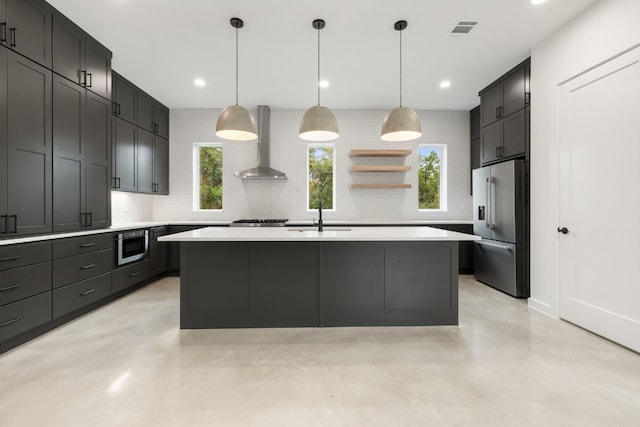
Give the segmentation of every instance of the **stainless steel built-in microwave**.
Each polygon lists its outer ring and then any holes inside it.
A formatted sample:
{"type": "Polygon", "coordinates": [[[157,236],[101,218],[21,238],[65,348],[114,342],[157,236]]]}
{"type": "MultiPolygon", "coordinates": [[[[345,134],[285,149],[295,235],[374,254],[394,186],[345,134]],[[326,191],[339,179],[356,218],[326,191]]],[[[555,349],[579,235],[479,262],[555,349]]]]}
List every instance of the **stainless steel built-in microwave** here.
{"type": "Polygon", "coordinates": [[[121,233],[117,234],[117,265],[122,265],[143,259],[147,255],[149,243],[149,230],[138,230],[134,231],[121,233]]]}

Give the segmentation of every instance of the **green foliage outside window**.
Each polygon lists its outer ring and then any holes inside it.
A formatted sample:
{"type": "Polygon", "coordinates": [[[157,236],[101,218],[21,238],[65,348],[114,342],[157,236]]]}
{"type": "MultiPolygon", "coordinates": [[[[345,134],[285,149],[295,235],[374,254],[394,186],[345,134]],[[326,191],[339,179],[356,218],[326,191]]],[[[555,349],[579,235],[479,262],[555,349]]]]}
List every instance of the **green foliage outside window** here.
{"type": "Polygon", "coordinates": [[[442,149],[439,147],[420,147],[419,154],[418,187],[419,209],[440,209],[441,161],[442,149]]]}
{"type": "Polygon", "coordinates": [[[199,205],[201,210],[217,210],[222,209],[222,195],[223,191],[222,184],[222,147],[199,147],[199,153],[200,201],[199,205]]]}
{"type": "Polygon", "coordinates": [[[333,209],[334,205],[333,201],[334,197],[333,190],[333,161],[334,149],[331,147],[310,147],[308,159],[309,163],[309,175],[308,179],[309,187],[309,210],[318,209],[319,205],[319,196],[321,196],[323,209],[333,209]]]}

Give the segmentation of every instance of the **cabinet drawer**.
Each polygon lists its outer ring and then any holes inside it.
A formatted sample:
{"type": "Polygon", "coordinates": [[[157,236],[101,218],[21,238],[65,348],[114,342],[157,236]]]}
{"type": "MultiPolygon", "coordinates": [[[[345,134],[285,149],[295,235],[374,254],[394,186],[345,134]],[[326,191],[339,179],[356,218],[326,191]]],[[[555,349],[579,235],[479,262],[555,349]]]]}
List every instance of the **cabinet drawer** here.
{"type": "Polygon", "coordinates": [[[52,262],[48,262],[39,264],[8,270],[0,272],[0,305],[4,305],[10,303],[44,292],[51,290],[51,282],[52,262]]]}
{"type": "Polygon", "coordinates": [[[0,307],[0,342],[5,341],[29,330],[48,322],[52,320],[52,293],[48,292],[0,307]]]}
{"type": "Polygon", "coordinates": [[[114,242],[112,233],[105,233],[103,234],[98,234],[57,240],[53,241],[53,258],[55,259],[81,255],[87,253],[109,249],[113,249],[114,245],[114,242]]]}
{"type": "Polygon", "coordinates": [[[59,287],[110,271],[113,265],[113,251],[110,249],[101,251],[69,258],[53,261],[53,288],[59,287]]]}
{"type": "Polygon", "coordinates": [[[110,295],[111,293],[111,272],[53,290],[53,319],[57,318],[74,311],[110,295]]]}
{"type": "Polygon", "coordinates": [[[143,281],[149,277],[149,263],[147,259],[113,271],[112,284],[112,290],[114,293],[132,286],[143,281]]]}
{"type": "Polygon", "coordinates": [[[49,261],[52,259],[51,241],[41,242],[23,244],[9,245],[0,247],[0,270],[4,270],[42,262],[49,261]]]}

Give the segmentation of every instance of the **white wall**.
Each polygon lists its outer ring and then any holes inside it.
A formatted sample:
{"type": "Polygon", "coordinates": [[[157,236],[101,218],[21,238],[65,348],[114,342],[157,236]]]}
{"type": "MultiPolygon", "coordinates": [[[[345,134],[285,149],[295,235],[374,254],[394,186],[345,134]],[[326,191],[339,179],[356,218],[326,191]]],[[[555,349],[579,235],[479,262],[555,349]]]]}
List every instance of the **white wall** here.
{"type": "MultiPolygon", "coordinates": [[[[558,249],[559,237],[557,231],[559,225],[559,168],[557,131],[558,127],[558,85],[580,73],[640,43],[640,0],[600,0],[532,50],[531,90],[532,94],[531,143],[531,294],[529,305],[553,316],[559,316],[558,297],[559,290],[558,249]]],[[[601,215],[602,211],[596,205],[593,212],[584,214],[601,215]]],[[[611,107],[625,109],[624,104],[611,107]]],[[[615,153],[602,153],[606,156],[615,156],[615,153]]],[[[606,221],[615,221],[615,218],[602,218],[606,221]]]]}
{"type": "MultiPolygon", "coordinates": [[[[335,140],[336,152],[337,212],[326,212],[326,220],[400,220],[404,219],[443,220],[471,220],[471,206],[469,164],[469,115],[467,111],[419,111],[424,133],[420,139],[407,143],[392,143],[381,141],[379,137],[380,127],[387,111],[368,111],[336,110],[335,114],[340,126],[340,138],[335,140]],[[349,172],[351,161],[347,153],[354,148],[410,148],[414,153],[403,161],[413,166],[412,172],[374,177],[373,179],[414,183],[411,190],[349,190],[351,181],[363,181],[363,175],[349,172]],[[419,212],[417,208],[417,148],[420,143],[448,144],[448,209],[444,212],[419,212]]],[[[256,218],[275,217],[293,220],[309,220],[318,213],[306,211],[306,142],[298,139],[298,129],[303,110],[271,110],[271,166],[286,173],[289,179],[285,181],[243,181],[233,176],[233,172],[256,166],[256,143],[223,142],[223,212],[193,212],[193,142],[222,142],[213,135],[219,110],[172,109],[170,120],[170,196],[153,196],[153,220],[232,220],[240,218],[256,218]]]]}
{"type": "Polygon", "coordinates": [[[134,222],[140,222],[151,221],[153,217],[153,200],[155,196],[147,194],[142,194],[114,191],[111,192],[112,211],[112,225],[126,224],[134,222]]]}

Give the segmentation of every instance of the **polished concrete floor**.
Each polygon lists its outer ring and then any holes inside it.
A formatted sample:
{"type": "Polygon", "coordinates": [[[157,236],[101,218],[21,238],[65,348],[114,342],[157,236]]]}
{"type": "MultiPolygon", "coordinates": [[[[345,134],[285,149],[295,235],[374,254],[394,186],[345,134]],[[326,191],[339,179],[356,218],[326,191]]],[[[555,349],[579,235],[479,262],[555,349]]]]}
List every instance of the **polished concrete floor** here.
{"type": "Polygon", "coordinates": [[[0,426],[83,426],[559,426],[640,426],[640,356],[574,326],[530,310],[525,301],[515,300],[476,282],[469,276],[460,276],[460,327],[419,327],[209,330],[178,330],[178,278],[166,278],[0,356],[0,426]]]}

